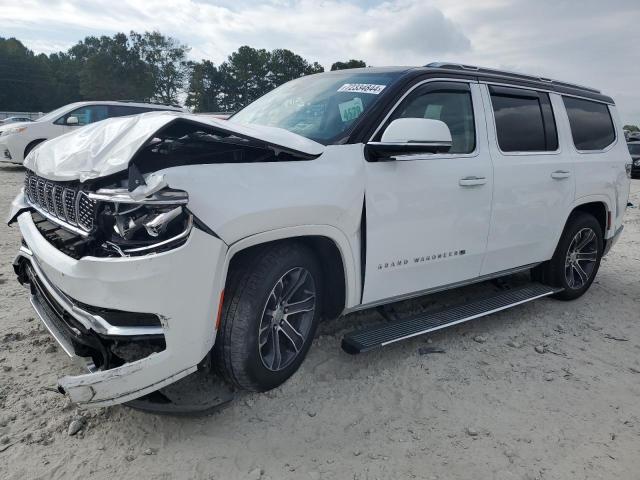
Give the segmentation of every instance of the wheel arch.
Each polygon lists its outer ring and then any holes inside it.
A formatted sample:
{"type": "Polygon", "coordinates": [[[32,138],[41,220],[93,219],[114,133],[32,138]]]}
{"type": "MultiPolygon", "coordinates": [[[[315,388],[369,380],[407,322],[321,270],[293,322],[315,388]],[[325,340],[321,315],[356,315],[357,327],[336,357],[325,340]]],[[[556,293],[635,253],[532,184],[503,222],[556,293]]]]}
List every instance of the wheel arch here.
{"type": "Polygon", "coordinates": [[[584,212],[590,214],[596,218],[600,225],[603,233],[603,239],[608,238],[609,228],[609,216],[612,211],[607,198],[605,197],[598,196],[596,197],[586,197],[582,198],[574,205],[565,222],[565,227],[571,216],[578,212],[584,212]]]}
{"type": "Polygon", "coordinates": [[[304,243],[318,255],[325,277],[325,283],[328,287],[324,307],[324,313],[330,318],[338,316],[347,308],[359,303],[360,287],[358,280],[360,277],[359,266],[348,238],[337,228],[325,225],[308,225],[310,226],[289,227],[256,234],[242,239],[230,245],[225,260],[223,275],[226,284],[228,272],[234,260],[259,248],[278,242],[296,241],[304,243]]]}
{"type": "Polygon", "coordinates": [[[39,138],[29,142],[25,147],[23,153],[23,159],[26,158],[26,157],[31,150],[41,143],[47,140],[46,138],[39,138]]]}

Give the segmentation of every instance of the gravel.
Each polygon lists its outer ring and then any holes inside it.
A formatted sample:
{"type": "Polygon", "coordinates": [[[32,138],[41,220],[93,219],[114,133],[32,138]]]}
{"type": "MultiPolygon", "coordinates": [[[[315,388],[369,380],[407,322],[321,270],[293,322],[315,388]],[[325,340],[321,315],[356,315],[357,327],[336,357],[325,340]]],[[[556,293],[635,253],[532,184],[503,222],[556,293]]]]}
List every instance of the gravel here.
{"type": "MultiPolygon", "coordinates": [[[[11,264],[20,242],[17,228],[0,224],[0,273],[7,282],[0,286],[0,355],[13,370],[0,370],[0,439],[10,439],[0,450],[0,479],[55,478],[110,480],[114,478],[157,479],[247,479],[297,480],[320,474],[322,479],[431,478],[543,479],[547,480],[637,478],[640,467],[640,331],[637,308],[640,296],[640,209],[628,209],[624,234],[609,256],[604,259],[595,283],[587,294],[573,303],[542,299],[465,324],[431,333],[428,338],[415,338],[369,354],[350,356],[340,351],[341,336],[350,329],[380,321],[376,312],[362,312],[321,324],[317,338],[299,372],[283,386],[266,394],[247,394],[216,415],[194,418],[149,415],[123,406],[80,411],[55,390],[57,378],[82,372],[61,350],[46,354],[47,342],[31,345],[32,340],[49,336],[33,317],[27,290],[14,280],[11,264]],[[69,423],[81,414],[88,424],[69,437],[69,423]],[[479,329],[488,340],[480,349],[468,344],[479,329]],[[422,346],[447,352],[439,355],[416,355],[422,346]],[[550,353],[538,355],[534,347],[544,342],[550,353]],[[154,445],[154,455],[144,454],[147,445],[154,445]],[[554,381],[540,380],[548,373],[554,381]]],[[[420,311],[492,291],[491,283],[393,305],[396,313],[420,311]]],[[[0,165],[0,202],[3,218],[22,181],[22,169],[0,165]]],[[[632,203],[640,205],[640,181],[634,181],[632,203]]]]}

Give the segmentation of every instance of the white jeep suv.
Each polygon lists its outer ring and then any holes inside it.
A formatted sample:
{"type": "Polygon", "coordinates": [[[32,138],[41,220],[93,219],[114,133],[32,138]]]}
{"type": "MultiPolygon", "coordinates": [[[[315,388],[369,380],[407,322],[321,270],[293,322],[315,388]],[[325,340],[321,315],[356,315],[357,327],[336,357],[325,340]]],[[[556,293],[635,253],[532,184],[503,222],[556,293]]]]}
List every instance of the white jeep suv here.
{"type": "Polygon", "coordinates": [[[602,258],[620,235],[629,189],[629,155],[613,100],[593,89],[536,77],[454,64],[433,64],[417,68],[369,68],[318,74],[294,80],[265,95],[227,120],[169,112],[110,119],[50,141],[27,156],[24,190],[15,200],[9,222],[18,222],[24,241],[14,265],[20,282],[30,285],[32,306],[68,355],[90,359],[91,373],[61,378],[58,386],[77,403],[96,406],[131,401],[186,377],[205,364],[212,364],[223,379],[239,388],[262,392],[280,385],[298,369],[311,344],[319,319],[529,270],[532,282],[437,312],[429,312],[348,333],[342,347],[350,353],[362,352],[543,297],[571,300],[583,294],[593,282],[602,258]]]}
{"type": "Polygon", "coordinates": [[[88,101],[69,104],[52,111],[34,121],[8,123],[0,126],[0,162],[22,164],[29,152],[43,142],[74,130],[82,126],[108,118],[138,114],[151,111],[164,110],[183,111],[177,107],[155,104],[126,102],[122,101],[88,101]]]}

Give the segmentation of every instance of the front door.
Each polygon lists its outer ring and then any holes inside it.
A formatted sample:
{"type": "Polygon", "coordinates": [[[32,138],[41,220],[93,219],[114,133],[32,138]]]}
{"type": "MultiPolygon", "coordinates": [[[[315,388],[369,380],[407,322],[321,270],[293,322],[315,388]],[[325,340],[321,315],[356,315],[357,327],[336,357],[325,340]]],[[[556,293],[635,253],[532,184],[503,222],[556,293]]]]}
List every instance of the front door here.
{"type": "Polygon", "coordinates": [[[402,100],[372,139],[378,140],[387,125],[396,118],[429,118],[443,121],[449,127],[452,137],[452,146],[447,154],[418,154],[408,155],[389,161],[367,162],[365,194],[366,204],[366,269],[363,294],[363,304],[409,295],[425,290],[478,277],[485,253],[490,220],[493,181],[492,166],[488,150],[485,119],[479,85],[475,83],[448,81],[431,81],[417,86],[402,100]]]}

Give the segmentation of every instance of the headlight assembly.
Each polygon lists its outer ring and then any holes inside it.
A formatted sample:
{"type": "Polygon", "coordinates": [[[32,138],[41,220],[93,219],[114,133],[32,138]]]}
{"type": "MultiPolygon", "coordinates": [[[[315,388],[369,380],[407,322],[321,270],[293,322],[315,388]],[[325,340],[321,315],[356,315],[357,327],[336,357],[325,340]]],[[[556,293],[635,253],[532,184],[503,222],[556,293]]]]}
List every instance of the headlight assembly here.
{"type": "Polygon", "coordinates": [[[141,255],[156,253],[176,247],[185,242],[193,226],[193,217],[185,207],[188,202],[188,196],[186,192],[168,189],[161,190],[148,197],[138,200],[133,199],[126,190],[99,190],[95,193],[87,194],[101,205],[97,217],[98,229],[102,235],[104,247],[117,253],[122,256],[141,255]]]}
{"type": "Polygon", "coordinates": [[[20,133],[26,130],[28,128],[23,126],[21,127],[17,127],[7,128],[7,129],[0,132],[0,136],[4,136],[12,134],[20,133]]]}

